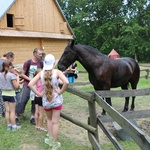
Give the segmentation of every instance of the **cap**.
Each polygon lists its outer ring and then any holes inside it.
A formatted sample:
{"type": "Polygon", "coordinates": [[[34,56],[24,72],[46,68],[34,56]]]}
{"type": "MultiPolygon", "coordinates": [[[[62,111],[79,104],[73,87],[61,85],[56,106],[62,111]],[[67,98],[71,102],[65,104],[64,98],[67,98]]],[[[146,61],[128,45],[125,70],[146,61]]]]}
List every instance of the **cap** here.
{"type": "Polygon", "coordinates": [[[53,55],[50,54],[46,55],[46,56],[44,60],[44,65],[43,70],[51,70],[53,68],[55,61],[55,57],[53,55]]]}

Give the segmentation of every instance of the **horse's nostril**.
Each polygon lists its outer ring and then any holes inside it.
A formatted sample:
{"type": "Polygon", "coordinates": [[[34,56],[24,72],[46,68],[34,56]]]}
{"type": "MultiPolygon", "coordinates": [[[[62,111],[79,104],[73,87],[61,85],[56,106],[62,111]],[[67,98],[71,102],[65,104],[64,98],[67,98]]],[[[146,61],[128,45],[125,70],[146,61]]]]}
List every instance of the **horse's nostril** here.
{"type": "Polygon", "coordinates": [[[58,69],[62,71],[66,70],[65,69],[65,67],[60,65],[58,65],[58,69]]]}

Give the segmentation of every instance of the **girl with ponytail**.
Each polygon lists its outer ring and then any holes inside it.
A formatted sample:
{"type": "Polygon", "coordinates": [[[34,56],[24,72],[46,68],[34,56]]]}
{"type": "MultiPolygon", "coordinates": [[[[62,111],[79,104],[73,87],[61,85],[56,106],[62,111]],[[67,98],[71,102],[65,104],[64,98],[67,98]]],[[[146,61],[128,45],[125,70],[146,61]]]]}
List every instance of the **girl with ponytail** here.
{"type": "Polygon", "coordinates": [[[47,122],[48,132],[49,138],[46,138],[44,142],[52,147],[52,150],[54,150],[58,149],[61,145],[61,143],[57,141],[58,139],[59,124],[60,116],[60,110],[61,112],[63,102],[62,93],[66,90],[69,83],[67,78],[65,76],[60,70],[54,69],[55,63],[55,58],[53,55],[49,54],[45,57],[44,61],[44,65],[43,70],[39,73],[30,81],[28,85],[33,92],[39,96],[43,97],[42,98],[42,104],[46,114],[47,118],[47,122]],[[43,93],[38,92],[34,86],[39,79],[40,79],[43,87],[43,93]],[[59,86],[59,79],[63,84],[61,88],[59,88],[59,86]]]}
{"type": "Polygon", "coordinates": [[[16,74],[16,75],[12,73],[13,68],[12,63],[8,60],[4,60],[4,61],[2,65],[2,69],[0,73],[0,88],[2,91],[2,97],[6,108],[5,119],[6,117],[7,129],[8,130],[16,131],[16,130],[21,128],[21,126],[17,126],[16,124],[15,117],[16,99],[15,98],[16,94],[15,91],[19,86],[19,75],[16,74]]]}

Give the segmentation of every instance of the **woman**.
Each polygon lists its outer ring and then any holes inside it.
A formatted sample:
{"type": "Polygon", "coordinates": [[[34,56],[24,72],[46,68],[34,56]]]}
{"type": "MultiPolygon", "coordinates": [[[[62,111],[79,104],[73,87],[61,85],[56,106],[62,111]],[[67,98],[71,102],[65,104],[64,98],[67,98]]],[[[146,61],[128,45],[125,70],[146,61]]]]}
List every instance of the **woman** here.
{"type": "Polygon", "coordinates": [[[52,145],[52,150],[55,150],[61,147],[61,143],[57,141],[58,137],[59,127],[59,123],[61,108],[62,110],[63,99],[61,94],[66,90],[69,83],[67,79],[63,73],[60,70],[54,69],[55,62],[55,58],[53,55],[49,54],[45,56],[44,62],[44,66],[43,70],[39,73],[32,79],[28,85],[35,94],[42,97],[42,101],[43,107],[45,111],[47,118],[47,123],[49,138],[47,138],[45,139],[45,143],[50,145],[51,147],[52,145]],[[40,78],[43,86],[43,94],[42,94],[39,92],[37,90],[34,86],[40,78]],[[60,79],[63,84],[61,90],[59,87],[59,81],[60,79]]]}
{"type": "Polygon", "coordinates": [[[21,126],[17,126],[16,124],[15,117],[16,99],[15,97],[16,95],[15,90],[18,89],[19,85],[19,75],[16,74],[16,75],[12,73],[13,67],[12,63],[8,60],[4,60],[3,64],[2,65],[2,69],[0,73],[0,88],[2,91],[2,97],[6,108],[6,112],[5,117],[7,125],[7,130],[9,130],[16,131],[16,130],[21,128],[21,126]]]}

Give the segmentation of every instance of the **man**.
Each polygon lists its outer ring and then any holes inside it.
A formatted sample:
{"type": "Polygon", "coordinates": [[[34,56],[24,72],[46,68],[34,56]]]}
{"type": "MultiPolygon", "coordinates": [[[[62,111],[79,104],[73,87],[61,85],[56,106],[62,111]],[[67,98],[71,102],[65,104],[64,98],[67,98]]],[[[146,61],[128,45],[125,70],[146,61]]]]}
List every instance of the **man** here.
{"type": "MultiPolygon", "coordinates": [[[[22,115],[24,113],[25,109],[27,103],[30,98],[30,91],[31,91],[29,87],[28,86],[29,81],[33,78],[33,74],[38,68],[42,68],[43,66],[43,62],[41,66],[42,51],[38,48],[35,48],[33,52],[33,58],[24,62],[23,67],[23,78],[25,79],[23,84],[21,100],[18,106],[17,107],[17,113],[18,115],[22,115]]],[[[34,101],[31,101],[31,114],[30,123],[34,125],[35,125],[34,117],[35,111],[35,105],[34,101]]]]}

